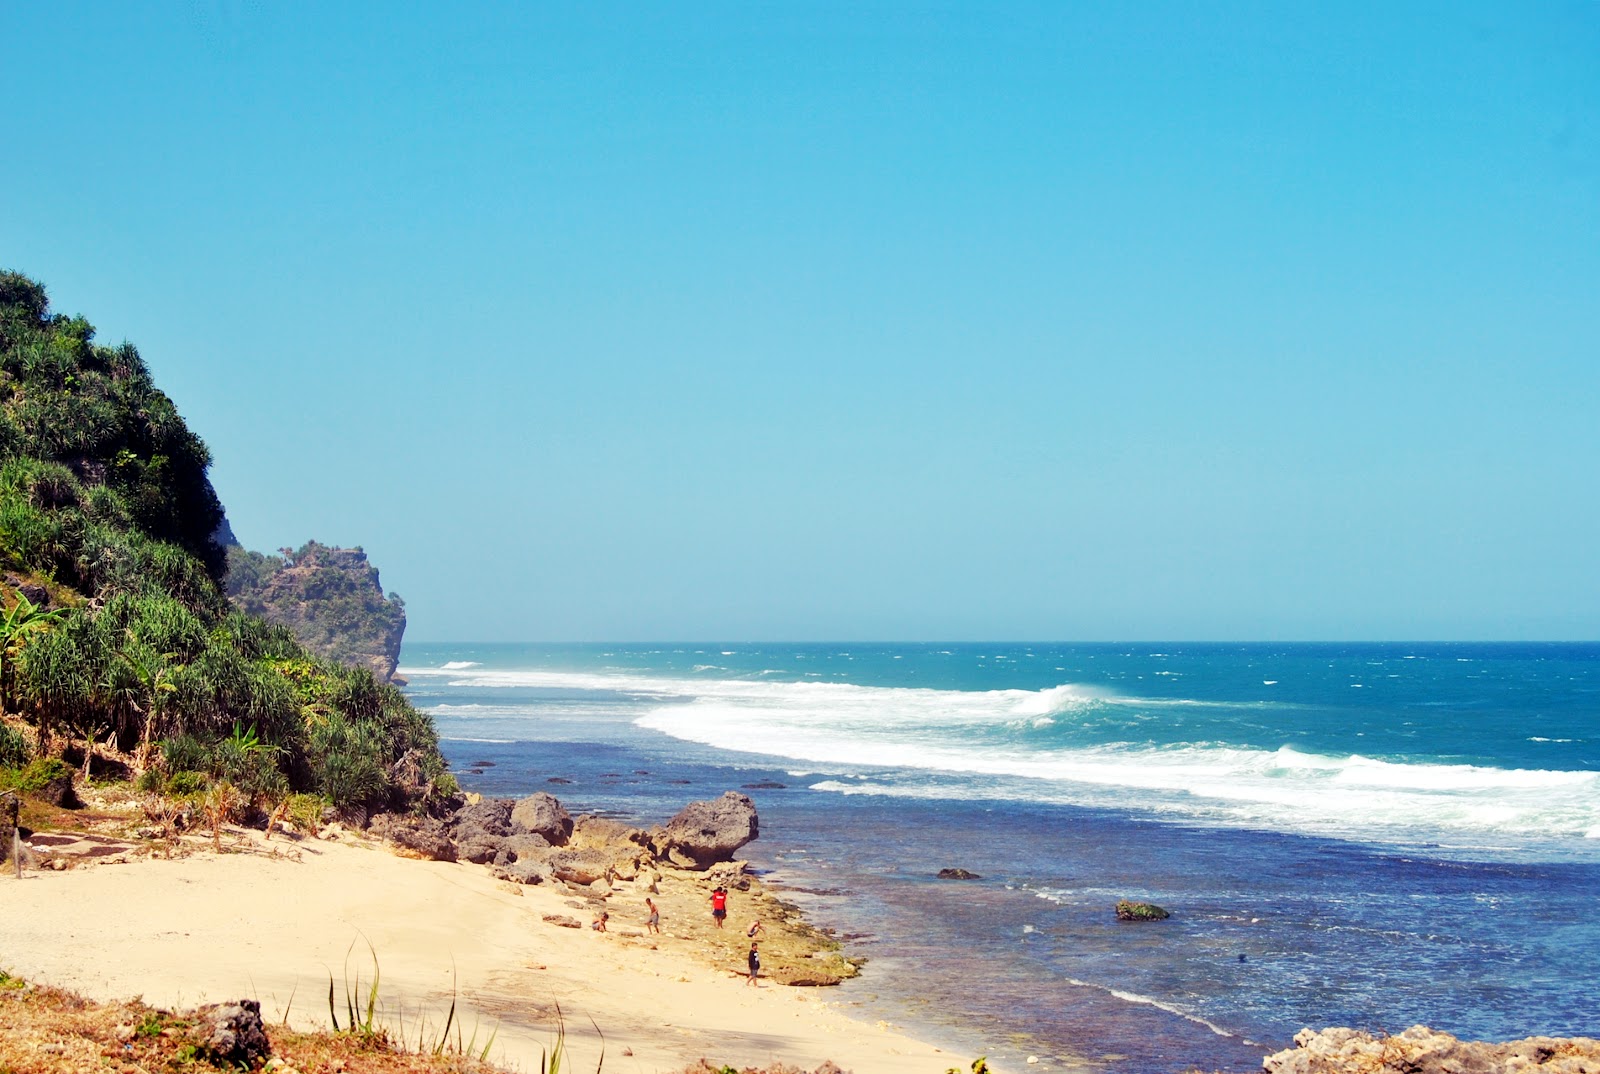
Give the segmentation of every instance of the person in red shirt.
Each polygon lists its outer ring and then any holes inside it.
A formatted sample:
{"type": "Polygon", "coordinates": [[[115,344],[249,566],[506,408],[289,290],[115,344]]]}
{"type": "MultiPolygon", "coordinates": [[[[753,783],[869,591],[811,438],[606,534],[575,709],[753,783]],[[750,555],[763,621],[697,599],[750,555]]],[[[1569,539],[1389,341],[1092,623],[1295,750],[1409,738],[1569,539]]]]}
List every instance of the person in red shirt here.
{"type": "Polygon", "coordinates": [[[720,885],[713,890],[711,896],[712,914],[717,928],[722,928],[726,917],[727,891],[720,885]]]}

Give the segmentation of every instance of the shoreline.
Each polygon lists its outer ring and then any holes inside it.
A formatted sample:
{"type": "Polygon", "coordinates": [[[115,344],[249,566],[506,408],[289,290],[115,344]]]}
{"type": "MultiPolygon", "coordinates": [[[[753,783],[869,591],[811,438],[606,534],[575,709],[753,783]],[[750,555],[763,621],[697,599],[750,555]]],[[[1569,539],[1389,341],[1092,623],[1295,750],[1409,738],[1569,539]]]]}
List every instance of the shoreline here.
{"type": "Polygon", "coordinates": [[[227,853],[200,850],[171,860],[153,856],[1,879],[0,969],[100,1001],[138,997],[155,1006],[175,1008],[242,998],[258,999],[265,1019],[304,1028],[327,1028],[330,980],[342,1014],[346,989],[365,995],[377,970],[380,1020],[411,1038],[442,1026],[452,1001],[466,1036],[495,1034],[489,1058],[512,1069],[533,1070],[556,1040],[558,1003],[567,1053],[578,1067],[604,1060],[605,1070],[670,1074],[702,1058],[743,1067],[787,1063],[811,1070],[829,1059],[843,1068],[897,1074],[963,1068],[975,1057],[954,1055],[887,1025],[851,1018],[828,989],[748,984],[734,966],[715,960],[691,923],[664,914],[662,938],[645,938],[642,925],[613,914],[613,932],[596,933],[567,891],[498,882],[481,866],[410,859],[362,837],[264,841],[259,832],[229,829],[227,853]],[[585,918],[577,929],[546,923],[546,915],[585,918]]]}

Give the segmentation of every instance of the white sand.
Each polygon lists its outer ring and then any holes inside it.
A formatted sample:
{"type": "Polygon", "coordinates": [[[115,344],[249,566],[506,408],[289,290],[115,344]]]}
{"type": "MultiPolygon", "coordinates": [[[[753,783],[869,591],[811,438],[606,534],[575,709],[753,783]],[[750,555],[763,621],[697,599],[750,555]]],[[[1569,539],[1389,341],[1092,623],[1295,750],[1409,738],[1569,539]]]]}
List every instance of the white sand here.
{"type": "MultiPolygon", "coordinates": [[[[314,841],[262,843],[253,835],[240,852],[105,865],[0,878],[0,967],[29,980],[69,988],[94,999],[141,998],[152,1005],[171,1008],[239,998],[257,998],[265,1019],[325,1027],[331,973],[343,1023],[345,989],[360,977],[363,998],[373,973],[369,943],[381,970],[380,1005],[388,1025],[415,1040],[422,1016],[436,1038],[455,987],[465,1037],[496,1035],[490,1057],[515,1069],[536,1072],[555,1035],[554,1003],[566,1014],[567,1044],[575,1069],[590,1069],[600,1060],[600,1042],[590,1020],[604,1033],[604,1072],[672,1072],[702,1056],[738,1067],[783,1062],[811,1069],[827,1058],[859,1074],[937,1074],[966,1062],[882,1025],[853,1020],[838,1010],[835,990],[748,986],[733,966],[715,970],[697,957],[693,940],[668,935],[657,939],[555,927],[541,920],[544,913],[591,919],[564,894],[537,887],[511,889],[477,866],[403,859],[371,844],[314,841]]],[[[613,910],[612,929],[640,932],[638,926],[613,910]]]]}

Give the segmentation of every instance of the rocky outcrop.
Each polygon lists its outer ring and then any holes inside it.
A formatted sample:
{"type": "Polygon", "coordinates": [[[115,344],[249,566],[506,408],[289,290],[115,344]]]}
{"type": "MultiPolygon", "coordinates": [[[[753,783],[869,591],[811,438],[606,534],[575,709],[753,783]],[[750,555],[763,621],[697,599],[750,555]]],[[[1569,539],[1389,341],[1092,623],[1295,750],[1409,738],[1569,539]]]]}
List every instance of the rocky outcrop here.
{"type": "Polygon", "coordinates": [[[372,817],[368,830],[372,834],[429,859],[443,861],[458,861],[458,848],[452,840],[444,823],[431,817],[406,814],[384,813],[372,817]]]}
{"type": "Polygon", "coordinates": [[[215,1004],[199,1007],[189,1016],[192,1038],[197,1048],[215,1064],[252,1070],[259,1061],[270,1055],[270,1046],[261,1017],[259,1001],[241,1000],[235,1003],[215,1004]]]}
{"type": "Polygon", "coordinates": [[[1418,1025],[1394,1036],[1375,1036],[1367,1032],[1344,1028],[1301,1031],[1294,1039],[1295,1047],[1265,1057],[1262,1068],[1269,1074],[1482,1074],[1525,1074],[1597,1074],[1600,1070],[1600,1041],[1588,1038],[1532,1037],[1507,1043],[1470,1042],[1418,1025]]]}
{"type": "Polygon", "coordinates": [[[652,833],[657,852],[676,863],[703,869],[717,863],[731,860],[739,848],[758,837],[758,816],[750,797],[728,790],[719,799],[692,802],[671,819],[662,830],[652,833]]]}
{"type": "Polygon", "coordinates": [[[963,868],[941,868],[936,876],[940,879],[949,880],[979,880],[981,876],[963,868]]]}
{"type": "Polygon", "coordinates": [[[579,887],[608,886],[615,880],[630,881],[651,870],[660,858],[693,869],[727,869],[735,851],[757,836],[758,822],[753,802],[733,791],[716,800],[691,803],[664,827],[648,832],[611,818],[585,814],[573,818],[556,797],[540,791],[520,800],[473,797],[442,821],[416,817],[378,816],[368,830],[406,849],[443,860],[461,860],[488,865],[498,879],[522,885],[556,880],[579,887]]]}
{"type": "Polygon", "coordinates": [[[380,682],[391,682],[398,660],[406,622],[404,603],[395,593],[384,597],[378,574],[361,548],[333,548],[311,541],[297,550],[283,548],[281,556],[267,556],[234,546],[228,552],[227,592],[232,602],[242,610],[290,628],[302,645],[315,654],[350,666],[369,667],[380,682]]]}
{"type": "Polygon", "coordinates": [[[1115,913],[1118,920],[1123,921],[1148,921],[1163,920],[1171,917],[1170,912],[1161,907],[1151,903],[1120,900],[1115,906],[1115,913]]]}
{"type": "Polygon", "coordinates": [[[571,816],[555,797],[545,792],[538,792],[517,802],[510,814],[510,823],[517,831],[540,835],[553,846],[565,845],[573,830],[573,822],[571,816]]]}

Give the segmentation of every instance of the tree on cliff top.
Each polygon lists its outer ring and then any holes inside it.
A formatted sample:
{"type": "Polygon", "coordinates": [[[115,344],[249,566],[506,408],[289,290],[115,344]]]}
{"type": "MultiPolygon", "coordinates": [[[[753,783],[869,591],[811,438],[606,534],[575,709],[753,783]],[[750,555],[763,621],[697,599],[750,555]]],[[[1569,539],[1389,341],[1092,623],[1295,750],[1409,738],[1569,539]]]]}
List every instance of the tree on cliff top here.
{"type": "Polygon", "coordinates": [[[0,667],[0,694],[14,684],[14,699],[45,750],[58,730],[83,742],[85,768],[100,740],[167,769],[193,768],[219,780],[240,774],[229,743],[250,740],[256,787],[318,791],[341,805],[381,808],[415,805],[453,789],[430,720],[367,670],[342,668],[310,657],[289,631],[232,609],[220,586],[227,560],[215,537],[224,514],[207,476],[210,453],[152,381],[134,346],[96,345],[87,320],[51,313],[44,287],[20,274],[0,271],[0,614],[20,623],[46,605],[55,618],[49,631],[18,631],[0,667]]]}

